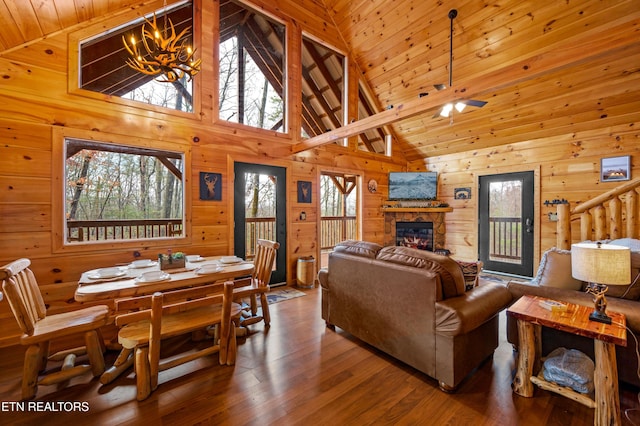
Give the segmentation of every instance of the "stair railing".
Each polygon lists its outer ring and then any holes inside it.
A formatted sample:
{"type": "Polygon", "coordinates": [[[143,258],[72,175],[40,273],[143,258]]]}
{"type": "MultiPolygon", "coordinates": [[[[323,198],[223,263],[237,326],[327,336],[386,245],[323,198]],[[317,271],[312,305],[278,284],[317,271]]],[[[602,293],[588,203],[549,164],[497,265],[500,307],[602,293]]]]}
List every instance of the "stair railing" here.
{"type": "Polygon", "coordinates": [[[611,190],[581,204],[572,209],[569,203],[557,204],[557,248],[569,250],[572,243],[572,221],[580,221],[580,241],[614,239],[626,237],[633,238],[640,238],[640,208],[638,188],[640,187],[640,178],[621,185],[611,190]]]}

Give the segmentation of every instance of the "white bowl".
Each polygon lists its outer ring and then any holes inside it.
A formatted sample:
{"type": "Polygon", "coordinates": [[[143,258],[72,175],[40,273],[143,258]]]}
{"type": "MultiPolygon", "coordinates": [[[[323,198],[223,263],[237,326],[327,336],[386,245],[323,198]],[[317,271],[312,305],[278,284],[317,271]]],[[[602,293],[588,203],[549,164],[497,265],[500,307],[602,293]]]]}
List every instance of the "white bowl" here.
{"type": "Polygon", "coordinates": [[[149,271],[142,274],[141,277],[142,280],[148,282],[158,281],[161,280],[166,279],[167,275],[166,272],[158,270],[159,271],[149,271]]]}
{"type": "Polygon", "coordinates": [[[131,265],[136,268],[141,268],[151,266],[153,263],[154,262],[148,259],[140,259],[142,260],[137,260],[133,261],[131,265]]]}
{"type": "Polygon", "coordinates": [[[200,275],[206,274],[210,274],[218,272],[222,270],[222,269],[223,268],[216,264],[207,264],[197,269],[196,273],[200,275]]]}
{"type": "Polygon", "coordinates": [[[111,278],[116,277],[123,274],[120,268],[114,267],[111,267],[107,268],[103,268],[96,271],[96,275],[102,278],[111,278]]]}

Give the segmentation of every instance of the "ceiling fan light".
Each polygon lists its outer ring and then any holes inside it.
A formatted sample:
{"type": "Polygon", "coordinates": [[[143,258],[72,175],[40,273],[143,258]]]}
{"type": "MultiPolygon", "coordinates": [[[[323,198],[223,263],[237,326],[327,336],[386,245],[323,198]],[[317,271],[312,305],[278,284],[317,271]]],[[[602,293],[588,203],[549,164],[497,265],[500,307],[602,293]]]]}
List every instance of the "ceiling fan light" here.
{"type": "Polygon", "coordinates": [[[448,117],[452,110],[454,106],[450,103],[444,105],[440,114],[443,117],[448,117]]]}
{"type": "Polygon", "coordinates": [[[462,102],[457,102],[455,105],[455,109],[459,112],[461,113],[464,110],[466,106],[466,104],[462,102]]]}

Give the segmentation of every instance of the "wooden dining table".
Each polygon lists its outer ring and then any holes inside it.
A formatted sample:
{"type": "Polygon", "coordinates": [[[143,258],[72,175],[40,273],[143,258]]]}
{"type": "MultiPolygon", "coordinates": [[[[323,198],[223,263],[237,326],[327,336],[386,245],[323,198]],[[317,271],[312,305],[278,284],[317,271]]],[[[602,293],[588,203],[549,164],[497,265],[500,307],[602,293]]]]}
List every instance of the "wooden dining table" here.
{"type": "MultiPolygon", "coordinates": [[[[154,261],[146,267],[137,267],[133,265],[118,266],[118,272],[105,277],[101,276],[100,271],[105,268],[96,269],[84,272],[79,281],[74,297],[76,301],[83,302],[106,300],[113,300],[126,297],[132,297],[144,295],[207,284],[239,278],[251,275],[254,270],[254,263],[241,260],[234,263],[222,263],[222,256],[215,257],[207,257],[198,262],[191,263],[187,262],[185,267],[165,270],[167,277],[162,280],[147,282],[143,279],[144,272],[159,271],[159,265],[154,261]]],[[[107,384],[113,381],[133,364],[133,351],[122,348],[113,366],[107,369],[100,378],[101,384],[107,384]]]]}
{"type": "Polygon", "coordinates": [[[103,278],[97,275],[100,268],[84,272],[79,281],[74,297],[77,302],[90,302],[104,300],[112,300],[125,297],[130,297],[194,286],[208,284],[215,282],[243,277],[251,275],[255,269],[253,263],[248,261],[240,261],[236,263],[222,263],[222,255],[212,257],[205,257],[202,261],[191,263],[187,262],[185,268],[170,269],[163,271],[168,273],[168,278],[160,281],[146,282],[140,279],[143,273],[160,269],[158,265],[154,260],[148,267],[119,266],[120,273],[113,277],[103,278]],[[219,266],[218,270],[212,270],[215,265],[219,266]],[[202,273],[207,272],[206,268],[211,268],[209,273],[202,273]]]}

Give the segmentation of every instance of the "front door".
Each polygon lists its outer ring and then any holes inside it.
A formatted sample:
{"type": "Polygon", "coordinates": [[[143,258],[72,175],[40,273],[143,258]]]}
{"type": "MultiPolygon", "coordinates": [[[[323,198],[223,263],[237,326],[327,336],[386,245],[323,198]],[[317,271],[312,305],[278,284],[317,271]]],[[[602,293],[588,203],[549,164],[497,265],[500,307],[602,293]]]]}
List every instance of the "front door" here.
{"type": "Polygon", "coordinates": [[[496,175],[480,176],[479,181],[479,258],[484,264],[484,270],[500,272],[529,277],[533,276],[534,234],[533,230],[534,210],[534,172],[518,172],[496,175]]]}
{"type": "Polygon", "coordinates": [[[277,252],[276,263],[271,279],[271,283],[286,283],[286,169],[279,167],[237,162],[234,165],[235,178],[234,189],[234,255],[251,260],[255,254],[256,243],[257,239],[263,239],[280,242],[280,247],[277,252]]]}

